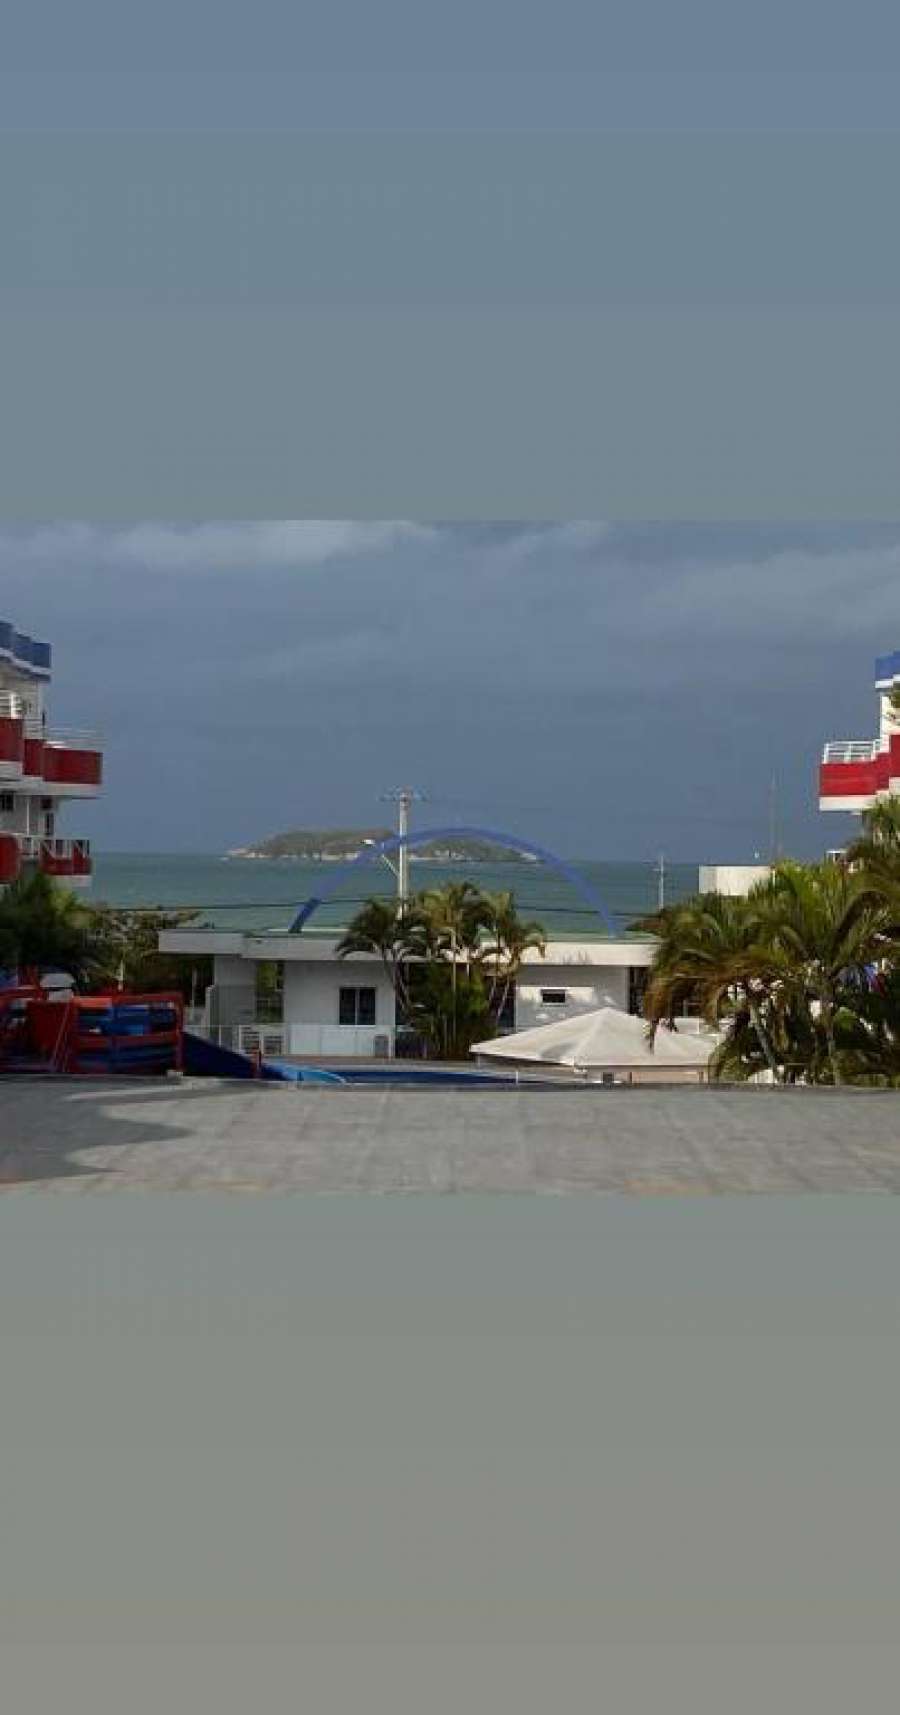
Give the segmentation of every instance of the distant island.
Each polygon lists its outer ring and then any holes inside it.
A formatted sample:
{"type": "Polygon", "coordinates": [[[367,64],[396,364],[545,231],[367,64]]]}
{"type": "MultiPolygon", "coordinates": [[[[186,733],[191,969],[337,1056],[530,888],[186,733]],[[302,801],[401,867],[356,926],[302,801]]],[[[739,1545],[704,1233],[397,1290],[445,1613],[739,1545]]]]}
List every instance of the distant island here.
{"type": "MultiPolygon", "coordinates": [[[[251,846],[235,848],[224,854],[228,860],[255,860],[309,862],[345,862],[359,856],[368,842],[380,844],[393,838],[392,830],[383,828],[349,830],[333,829],[293,830],[277,834],[251,846]]],[[[528,857],[486,840],[464,837],[448,845],[442,841],[425,845],[409,852],[410,860],[435,863],[474,862],[527,862],[528,857]]]]}

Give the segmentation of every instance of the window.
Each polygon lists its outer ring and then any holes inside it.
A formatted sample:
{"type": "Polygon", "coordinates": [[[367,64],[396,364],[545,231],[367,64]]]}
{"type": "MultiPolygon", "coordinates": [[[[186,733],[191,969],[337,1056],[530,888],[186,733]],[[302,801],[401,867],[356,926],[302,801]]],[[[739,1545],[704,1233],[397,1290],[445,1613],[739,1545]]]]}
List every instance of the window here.
{"type": "Polygon", "coordinates": [[[280,962],[260,961],[255,968],[256,998],[256,1021],[263,1023],[282,1023],[283,1016],[284,965],[280,962]]]}
{"type": "Polygon", "coordinates": [[[339,1024],[344,1025],[374,1025],[376,1021],[376,991],[374,987],[341,987],[339,991],[339,1024]]]}
{"type": "Polygon", "coordinates": [[[644,996],[649,976],[649,969],[641,967],[630,967],[629,972],[628,1011],[632,1015],[641,1015],[643,1011],[644,996]]]}
{"type": "Polygon", "coordinates": [[[566,1004],[567,1000],[567,991],[564,989],[541,989],[540,994],[541,1004],[547,1006],[561,1006],[566,1004]]]}
{"type": "Polygon", "coordinates": [[[14,808],[14,795],[9,792],[0,792],[0,813],[9,814],[13,812],[14,808]]]}

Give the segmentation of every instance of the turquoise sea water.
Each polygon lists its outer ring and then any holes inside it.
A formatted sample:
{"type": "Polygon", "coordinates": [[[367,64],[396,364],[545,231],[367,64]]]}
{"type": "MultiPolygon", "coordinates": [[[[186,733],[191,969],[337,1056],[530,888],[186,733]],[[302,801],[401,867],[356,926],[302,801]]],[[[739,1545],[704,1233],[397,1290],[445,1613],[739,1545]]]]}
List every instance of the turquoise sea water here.
{"type": "MultiPolygon", "coordinates": [[[[197,907],[199,924],[247,930],[287,927],[298,907],[337,881],[340,865],[222,859],[213,855],[98,854],[91,898],[120,906],[197,907]]],[[[414,889],[466,877],[491,890],[512,889],[523,914],[539,918],[554,936],[603,934],[602,920],[587,909],[568,881],[542,863],[442,864],[412,862],[410,883],[414,889]]],[[[624,930],[636,916],[655,907],[659,881],[653,864],[581,861],[573,864],[599,894],[616,924],[624,930]]],[[[388,870],[380,863],[342,875],[336,896],[320,909],[312,922],[322,929],[345,924],[362,898],[391,894],[395,885],[388,870]]],[[[698,877],[696,865],[673,865],[666,868],[666,899],[671,902],[696,890],[698,877]]]]}

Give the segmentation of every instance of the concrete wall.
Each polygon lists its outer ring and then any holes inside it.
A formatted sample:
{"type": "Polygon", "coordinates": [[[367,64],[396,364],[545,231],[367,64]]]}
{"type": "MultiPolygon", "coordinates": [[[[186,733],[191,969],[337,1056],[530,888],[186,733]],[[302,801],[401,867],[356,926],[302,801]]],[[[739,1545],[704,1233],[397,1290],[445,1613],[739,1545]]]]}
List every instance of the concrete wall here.
{"type": "Polygon", "coordinates": [[[607,1005],[627,1010],[629,994],[629,969],[625,966],[594,966],[542,963],[538,971],[533,965],[524,971],[517,986],[516,1001],[516,1029],[525,1029],[542,1024],[550,1023],[607,1005]],[[545,989],[561,989],[566,991],[566,1003],[543,1005],[540,991],[545,989]]]}
{"type": "Polygon", "coordinates": [[[701,893],[715,893],[730,897],[746,897],[752,886],[771,875],[770,867],[766,865],[709,865],[699,867],[699,888],[701,893]]]}
{"type": "Polygon", "coordinates": [[[289,1051],[293,1054],[372,1056],[387,1043],[387,1053],[393,1053],[396,1012],[393,988],[382,966],[371,961],[293,962],[285,964],[283,1019],[289,1033],[289,1051]],[[375,1025],[341,1026],[339,1022],[339,989],[344,986],[375,988],[375,1025]]]}
{"type": "Polygon", "coordinates": [[[359,1058],[392,1058],[394,1053],[394,1029],[387,1026],[380,1027],[303,1024],[285,1026],[285,1053],[293,1056],[332,1059],[359,1058]]]}
{"type": "Polygon", "coordinates": [[[284,965],[284,1022],[288,1024],[306,1024],[339,1026],[339,990],[343,987],[374,987],[376,992],[376,1028],[393,1030],[395,1023],[395,1000],[392,986],[382,967],[373,963],[359,964],[353,961],[342,962],[336,960],[329,964],[294,962],[284,965]]]}
{"type": "Polygon", "coordinates": [[[256,1022],[256,968],[254,964],[235,956],[217,955],[214,959],[213,984],[206,992],[206,1019],[210,1026],[226,1027],[256,1022]]]}

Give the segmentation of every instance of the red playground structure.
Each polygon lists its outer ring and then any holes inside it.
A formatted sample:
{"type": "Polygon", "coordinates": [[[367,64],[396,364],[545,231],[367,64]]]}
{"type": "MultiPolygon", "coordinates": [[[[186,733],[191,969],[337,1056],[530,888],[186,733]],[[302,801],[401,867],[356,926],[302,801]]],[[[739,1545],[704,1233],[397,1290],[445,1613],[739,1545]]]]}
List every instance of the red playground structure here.
{"type": "Polygon", "coordinates": [[[115,1075],[159,1075],[182,1069],[184,1052],[183,999],[178,993],[142,994],[71,995],[53,998],[37,982],[0,990],[0,1073],[48,1073],[104,1076],[115,1075]]]}

